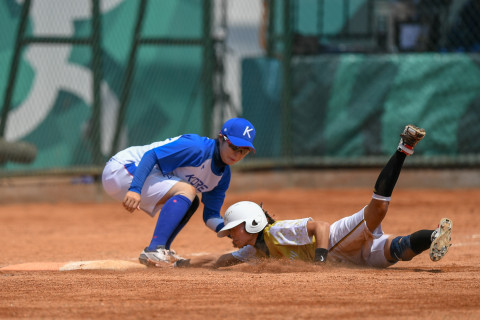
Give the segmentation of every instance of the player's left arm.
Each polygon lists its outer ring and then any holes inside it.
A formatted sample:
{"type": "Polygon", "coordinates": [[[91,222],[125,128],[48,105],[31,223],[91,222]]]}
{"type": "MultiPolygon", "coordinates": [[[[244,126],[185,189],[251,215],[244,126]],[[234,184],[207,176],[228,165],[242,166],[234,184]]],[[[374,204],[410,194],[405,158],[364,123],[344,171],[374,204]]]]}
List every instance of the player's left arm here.
{"type": "Polygon", "coordinates": [[[307,228],[308,236],[310,237],[315,236],[316,242],[316,247],[319,248],[328,248],[329,240],[329,232],[330,224],[326,222],[322,221],[317,221],[311,220],[309,221],[308,221],[306,226],[307,228]]]}
{"type": "Polygon", "coordinates": [[[326,222],[322,221],[317,221],[312,220],[308,221],[306,226],[309,237],[315,236],[316,244],[314,263],[324,263],[328,254],[329,238],[329,232],[330,224],[326,222]]]}
{"type": "Polygon", "coordinates": [[[230,181],[230,171],[224,173],[219,183],[212,191],[206,192],[202,194],[202,203],[204,204],[203,219],[206,225],[212,230],[216,232],[223,228],[224,224],[223,218],[220,213],[221,208],[224,202],[226,191],[228,189],[230,181]]]}

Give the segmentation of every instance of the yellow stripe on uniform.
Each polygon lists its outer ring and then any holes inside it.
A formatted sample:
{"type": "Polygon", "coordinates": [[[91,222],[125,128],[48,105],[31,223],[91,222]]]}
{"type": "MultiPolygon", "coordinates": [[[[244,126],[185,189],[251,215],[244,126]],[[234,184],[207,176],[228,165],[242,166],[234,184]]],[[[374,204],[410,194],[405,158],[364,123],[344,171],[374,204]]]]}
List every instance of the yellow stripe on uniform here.
{"type": "Polygon", "coordinates": [[[333,246],[329,249],[329,252],[333,250],[341,243],[351,234],[366,220],[364,219],[362,219],[356,227],[355,225],[355,228],[346,235],[339,241],[333,246]]]}

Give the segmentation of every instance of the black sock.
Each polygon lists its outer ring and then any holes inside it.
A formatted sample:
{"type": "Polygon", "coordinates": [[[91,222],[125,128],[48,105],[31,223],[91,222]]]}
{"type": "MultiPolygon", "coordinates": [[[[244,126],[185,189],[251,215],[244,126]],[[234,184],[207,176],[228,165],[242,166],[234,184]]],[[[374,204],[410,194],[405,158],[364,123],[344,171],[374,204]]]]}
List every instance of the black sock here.
{"type": "Polygon", "coordinates": [[[434,231],[435,230],[420,230],[410,235],[410,242],[412,251],[418,254],[430,248],[431,242],[431,236],[434,231]]]}
{"type": "Polygon", "coordinates": [[[392,156],[386,165],[381,172],[375,184],[374,193],[381,196],[386,197],[390,197],[397,181],[404,162],[407,155],[397,150],[392,156]]]}

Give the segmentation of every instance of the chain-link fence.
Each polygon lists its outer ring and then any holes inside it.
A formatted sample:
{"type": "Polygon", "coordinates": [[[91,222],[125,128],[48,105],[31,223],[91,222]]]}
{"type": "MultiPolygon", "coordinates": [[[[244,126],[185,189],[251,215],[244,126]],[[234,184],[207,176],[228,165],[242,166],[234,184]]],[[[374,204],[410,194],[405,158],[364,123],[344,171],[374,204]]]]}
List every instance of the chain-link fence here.
{"type": "Polygon", "coordinates": [[[427,129],[427,137],[408,164],[420,166],[479,166],[480,146],[477,141],[480,106],[480,58],[478,53],[480,13],[478,1],[327,1],[271,1],[264,1],[267,12],[262,24],[266,57],[243,59],[242,96],[244,114],[255,123],[261,123],[265,128],[258,137],[259,151],[252,165],[257,166],[261,159],[266,166],[380,166],[395,148],[401,131],[406,124],[414,123],[427,129]]]}
{"type": "Polygon", "coordinates": [[[146,144],[184,133],[196,133],[213,137],[225,119],[239,115],[248,118],[257,128],[257,154],[245,161],[245,167],[262,165],[341,166],[375,165],[391,152],[404,125],[413,122],[427,128],[427,137],[418,150],[419,165],[478,166],[480,150],[477,140],[480,116],[479,1],[466,0],[394,1],[342,0],[205,0],[201,1],[167,0],[78,0],[72,1],[8,0],[0,3],[0,99],[2,103],[0,157],[2,175],[72,172],[98,174],[110,155],[127,146],[146,144]]]}
{"type": "Polygon", "coordinates": [[[0,10],[5,17],[2,21],[1,35],[3,47],[0,62],[2,66],[1,82],[3,107],[1,132],[4,139],[12,143],[19,141],[27,142],[36,147],[36,158],[30,163],[7,162],[4,166],[6,173],[49,170],[64,171],[98,171],[109,157],[117,151],[130,145],[145,144],[187,131],[202,134],[210,132],[213,83],[214,39],[211,33],[212,10],[210,1],[192,3],[185,1],[105,1],[93,0],[71,1],[49,1],[28,0],[21,2],[5,1],[0,4],[0,10]]]}

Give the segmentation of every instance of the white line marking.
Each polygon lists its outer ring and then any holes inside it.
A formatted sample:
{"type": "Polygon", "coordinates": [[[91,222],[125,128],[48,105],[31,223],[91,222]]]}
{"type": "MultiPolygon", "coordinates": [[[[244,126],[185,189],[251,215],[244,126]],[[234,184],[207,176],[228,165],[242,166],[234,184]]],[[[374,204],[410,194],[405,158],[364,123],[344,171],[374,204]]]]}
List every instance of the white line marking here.
{"type": "Polygon", "coordinates": [[[469,246],[476,246],[480,245],[480,242],[470,242],[466,243],[454,243],[453,242],[452,247],[469,246]]]}

